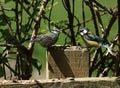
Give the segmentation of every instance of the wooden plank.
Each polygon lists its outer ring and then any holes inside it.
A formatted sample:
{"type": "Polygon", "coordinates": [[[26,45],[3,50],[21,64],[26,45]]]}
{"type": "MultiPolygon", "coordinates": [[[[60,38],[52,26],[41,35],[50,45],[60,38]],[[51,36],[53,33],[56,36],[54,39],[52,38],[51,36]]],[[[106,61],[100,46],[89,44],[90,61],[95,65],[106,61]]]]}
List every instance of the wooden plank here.
{"type": "Polygon", "coordinates": [[[40,80],[15,80],[17,81],[13,80],[15,81],[11,80],[0,80],[0,88],[120,88],[120,78],[118,77],[94,77],[90,78],[77,78],[71,79],[73,80],[66,78],[68,79],[56,79],[40,80]]]}

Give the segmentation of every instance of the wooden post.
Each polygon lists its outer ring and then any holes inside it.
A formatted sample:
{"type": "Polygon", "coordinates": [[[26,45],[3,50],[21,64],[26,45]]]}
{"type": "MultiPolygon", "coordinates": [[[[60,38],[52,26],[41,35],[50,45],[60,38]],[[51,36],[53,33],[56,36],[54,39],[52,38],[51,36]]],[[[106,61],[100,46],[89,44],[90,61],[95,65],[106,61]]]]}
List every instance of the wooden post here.
{"type": "Polygon", "coordinates": [[[47,51],[47,61],[46,65],[47,69],[46,67],[47,72],[46,70],[47,75],[47,79],[52,78],[59,78],[74,77],[88,77],[89,75],[89,51],[85,48],[81,48],[77,46],[68,47],[54,46],[50,48],[47,51]]]}

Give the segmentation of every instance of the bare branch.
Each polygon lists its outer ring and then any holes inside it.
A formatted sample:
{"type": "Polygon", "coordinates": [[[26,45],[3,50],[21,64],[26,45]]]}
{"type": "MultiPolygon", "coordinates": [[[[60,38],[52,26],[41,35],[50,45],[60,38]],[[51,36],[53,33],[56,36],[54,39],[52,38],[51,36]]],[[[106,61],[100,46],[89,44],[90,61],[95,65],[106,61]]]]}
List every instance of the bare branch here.
{"type": "MultiPolygon", "coordinates": [[[[95,14],[94,10],[93,6],[94,8],[92,0],[89,0],[90,6],[91,7],[89,7],[93,18],[95,18],[95,14]]],[[[93,19],[95,30],[97,36],[99,36],[99,33],[97,24],[97,20],[95,19],[93,19]]]]}
{"type": "Polygon", "coordinates": [[[2,12],[3,17],[7,24],[10,35],[13,36],[13,34],[11,24],[8,20],[5,14],[3,6],[0,4],[0,8],[2,12]]]}
{"type": "MultiPolygon", "coordinates": [[[[32,33],[31,39],[33,39],[37,36],[38,30],[39,29],[41,20],[44,13],[45,8],[47,4],[49,1],[50,0],[43,0],[41,7],[38,13],[38,15],[35,22],[34,29],[32,33]]],[[[32,58],[32,55],[34,47],[34,43],[29,43],[28,48],[27,61],[26,69],[25,73],[26,75],[24,76],[27,76],[23,78],[25,79],[29,79],[31,75],[30,71],[30,67],[32,58]]]]}

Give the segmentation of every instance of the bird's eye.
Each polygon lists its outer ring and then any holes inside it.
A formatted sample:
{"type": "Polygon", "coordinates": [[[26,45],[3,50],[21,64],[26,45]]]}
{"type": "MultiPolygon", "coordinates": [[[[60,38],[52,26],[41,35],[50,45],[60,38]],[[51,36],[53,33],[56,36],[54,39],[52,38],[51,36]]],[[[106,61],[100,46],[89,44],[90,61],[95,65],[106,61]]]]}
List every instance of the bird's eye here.
{"type": "Polygon", "coordinates": [[[83,32],[83,30],[80,30],[80,32],[83,32]]]}

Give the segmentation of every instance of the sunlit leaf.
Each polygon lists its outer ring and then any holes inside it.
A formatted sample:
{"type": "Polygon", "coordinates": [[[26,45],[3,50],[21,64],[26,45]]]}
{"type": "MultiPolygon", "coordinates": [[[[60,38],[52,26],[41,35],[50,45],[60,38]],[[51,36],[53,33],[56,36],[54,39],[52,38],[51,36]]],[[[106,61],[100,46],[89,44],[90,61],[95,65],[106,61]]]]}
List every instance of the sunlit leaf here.
{"type": "MultiPolygon", "coordinates": [[[[60,3],[56,2],[52,5],[55,6],[59,4],[60,3]]],[[[50,10],[52,6],[51,5],[46,9],[50,10]]]]}

